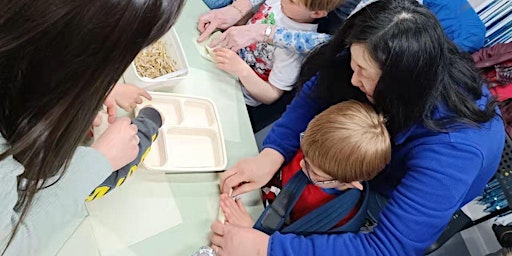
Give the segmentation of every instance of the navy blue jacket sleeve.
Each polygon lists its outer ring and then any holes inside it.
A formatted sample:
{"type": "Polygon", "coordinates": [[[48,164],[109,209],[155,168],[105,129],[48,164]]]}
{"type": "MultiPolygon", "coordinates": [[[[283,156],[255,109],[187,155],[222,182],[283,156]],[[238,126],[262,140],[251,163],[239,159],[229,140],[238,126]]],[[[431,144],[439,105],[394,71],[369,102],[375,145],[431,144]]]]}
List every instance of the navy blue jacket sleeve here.
{"type": "Polygon", "coordinates": [[[424,0],[423,4],[435,14],[448,37],[453,40],[456,45],[463,51],[471,53],[475,52],[484,46],[486,29],[483,23],[469,3],[465,0],[424,0]]]}

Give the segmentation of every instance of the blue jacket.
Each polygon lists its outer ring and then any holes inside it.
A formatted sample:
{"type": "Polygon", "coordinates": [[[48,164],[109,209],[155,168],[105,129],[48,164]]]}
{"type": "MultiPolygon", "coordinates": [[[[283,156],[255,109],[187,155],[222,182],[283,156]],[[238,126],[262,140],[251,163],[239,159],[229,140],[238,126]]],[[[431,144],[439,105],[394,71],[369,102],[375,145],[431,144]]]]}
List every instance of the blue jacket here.
{"type": "Polygon", "coordinates": [[[475,52],[484,46],[486,29],[483,23],[470,5],[467,0],[422,0],[423,4],[435,14],[448,37],[453,40],[456,45],[462,50],[471,53],[475,52]]]}
{"type": "MultiPolygon", "coordinates": [[[[417,0],[435,14],[448,37],[453,40],[456,45],[463,51],[472,53],[477,51],[484,46],[486,29],[484,25],[467,0],[417,0]]],[[[328,17],[320,22],[319,27],[319,31],[334,34],[343,23],[352,11],[354,7],[360,0],[348,0],[337,9],[330,13],[328,17]]],[[[371,0],[361,0],[364,3],[371,0]]]]}
{"type": "MultiPolygon", "coordinates": [[[[276,233],[270,237],[268,255],[422,255],[427,247],[431,245],[442,232],[454,212],[465,204],[481,194],[487,181],[491,178],[497,169],[504,145],[504,125],[498,114],[495,118],[477,128],[466,127],[445,133],[431,131],[419,123],[398,135],[394,141],[391,163],[371,182],[371,188],[391,198],[379,216],[379,223],[372,233],[364,234],[318,235],[307,237],[276,233]]],[[[282,154],[288,162],[299,148],[299,133],[304,131],[310,120],[328,106],[322,106],[311,94],[316,81],[315,77],[306,83],[280,120],[276,122],[264,142],[264,148],[273,148],[282,154]]],[[[489,100],[490,92],[484,88],[484,96],[476,102],[482,106],[489,100]]],[[[443,117],[443,111],[438,110],[436,114],[443,117]]]]}

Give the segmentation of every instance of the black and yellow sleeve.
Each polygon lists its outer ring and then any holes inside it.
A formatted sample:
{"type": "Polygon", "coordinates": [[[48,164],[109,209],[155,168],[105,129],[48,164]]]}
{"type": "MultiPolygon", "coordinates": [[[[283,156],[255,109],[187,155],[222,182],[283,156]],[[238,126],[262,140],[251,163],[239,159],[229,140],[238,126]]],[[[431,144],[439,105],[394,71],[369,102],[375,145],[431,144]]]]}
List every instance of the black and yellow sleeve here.
{"type": "Polygon", "coordinates": [[[136,125],[138,129],[139,143],[139,152],[135,160],[118,170],[114,172],[100,185],[92,191],[92,192],[86,199],[87,202],[103,196],[116,187],[122,185],[127,178],[136,170],[141,162],[142,162],[149,152],[152,144],[158,136],[158,130],[162,124],[162,120],[160,114],[156,109],[150,107],[146,107],[141,109],[137,117],[132,120],[132,123],[136,125]]]}

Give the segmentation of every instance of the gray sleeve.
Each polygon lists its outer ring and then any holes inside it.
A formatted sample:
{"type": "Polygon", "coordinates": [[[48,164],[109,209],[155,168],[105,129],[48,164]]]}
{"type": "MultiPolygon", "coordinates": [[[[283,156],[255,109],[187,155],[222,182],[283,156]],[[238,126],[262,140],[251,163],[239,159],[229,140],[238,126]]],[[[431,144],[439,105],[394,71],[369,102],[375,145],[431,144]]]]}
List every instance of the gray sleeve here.
{"type": "MultiPolygon", "coordinates": [[[[86,215],[84,204],[84,199],[93,188],[112,173],[111,165],[101,153],[91,148],[85,147],[79,147],[76,151],[67,170],[56,183],[37,192],[30,208],[11,243],[5,252],[5,255],[55,255],[86,215]]],[[[18,221],[21,213],[13,209],[18,199],[17,178],[23,171],[23,167],[11,157],[0,160],[0,251],[4,249],[11,236],[11,232],[18,221]]]]}
{"type": "Polygon", "coordinates": [[[114,172],[97,187],[96,187],[85,200],[90,201],[103,196],[118,186],[122,185],[124,182],[137,168],[149,151],[153,141],[155,140],[158,134],[158,130],[162,124],[162,120],[160,114],[156,109],[150,107],[146,107],[141,109],[137,117],[132,120],[132,123],[136,125],[138,129],[139,145],[139,152],[136,158],[131,162],[120,169],[114,172]]]}

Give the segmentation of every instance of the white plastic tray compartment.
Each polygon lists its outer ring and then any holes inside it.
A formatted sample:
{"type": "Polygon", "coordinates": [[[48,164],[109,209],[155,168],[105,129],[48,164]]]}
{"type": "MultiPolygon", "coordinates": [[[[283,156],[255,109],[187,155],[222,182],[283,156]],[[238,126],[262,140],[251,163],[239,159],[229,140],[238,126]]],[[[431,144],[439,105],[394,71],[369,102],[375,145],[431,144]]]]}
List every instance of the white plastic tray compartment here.
{"type": "Polygon", "coordinates": [[[151,147],[150,153],[148,154],[144,160],[143,164],[144,164],[146,168],[151,169],[160,169],[167,164],[168,159],[167,155],[168,155],[165,142],[166,140],[166,136],[165,132],[160,129],[159,132],[158,136],[154,142],[153,143],[151,147]]]}
{"type": "Polygon", "coordinates": [[[151,104],[143,103],[143,105],[152,105],[156,109],[164,116],[165,120],[164,126],[173,125],[179,125],[183,123],[183,113],[181,105],[181,101],[177,99],[164,98],[153,95],[152,98],[151,104]]]}
{"type": "Polygon", "coordinates": [[[174,128],[170,128],[166,133],[167,139],[167,149],[169,157],[168,162],[168,166],[173,169],[185,169],[196,168],[205,169],[214,168],[223,164],[222,161],[222,153],[223,151],[221,139],[217,132],[211,129],[205,128],[193,128],[178,127],[174,128]]]}
{"type": "Polygon", "coordinates": [[[198,127],[212,127],[216,124],[215,115],[213,112],[213,107],[211,102],[199,100],[190,99],[186,99],[183,103],[183,107],[184,107],[183,111],[187,114],[184,120],[183,126],[198,127]]]}

